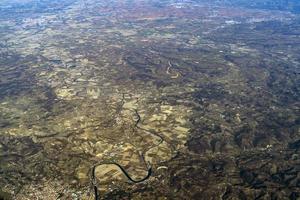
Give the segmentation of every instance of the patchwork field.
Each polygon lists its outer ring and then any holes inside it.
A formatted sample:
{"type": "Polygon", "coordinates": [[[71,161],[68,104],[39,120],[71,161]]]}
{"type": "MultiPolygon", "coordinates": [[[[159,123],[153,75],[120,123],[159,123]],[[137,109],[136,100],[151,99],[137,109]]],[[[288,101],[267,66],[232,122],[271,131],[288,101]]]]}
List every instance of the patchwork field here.
{"type": "Polygon", "coordinates": [[[0,199],[161,199],[296,199],[300,197],[300,129],[299,97],[300,81],[300,19],[296,8],[279,10],[275,6],[270,10],[260,8],[260,4],[237,6],[233,4],[201,1],[145,0],[111,1],[97,0],[55,1],[20,0],[0,2],[0,199]]]}

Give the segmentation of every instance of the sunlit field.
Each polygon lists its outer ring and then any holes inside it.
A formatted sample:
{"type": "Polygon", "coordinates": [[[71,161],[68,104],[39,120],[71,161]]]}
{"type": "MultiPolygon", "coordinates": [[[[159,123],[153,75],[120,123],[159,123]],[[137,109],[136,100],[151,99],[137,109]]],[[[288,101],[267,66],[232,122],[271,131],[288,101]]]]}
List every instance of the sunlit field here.
{"type": "Polygon", "coordinates": [[[50,200],[91,200],[110,199],[160,200],[167,199],[174,200],[285,199],[300,199],[300,112],[299,108],[300,70],[300,3],[293,1],[249,1],[161,0],[2,0],[0,4],[0,199],[27,200],[41,199],[50,200]]]}

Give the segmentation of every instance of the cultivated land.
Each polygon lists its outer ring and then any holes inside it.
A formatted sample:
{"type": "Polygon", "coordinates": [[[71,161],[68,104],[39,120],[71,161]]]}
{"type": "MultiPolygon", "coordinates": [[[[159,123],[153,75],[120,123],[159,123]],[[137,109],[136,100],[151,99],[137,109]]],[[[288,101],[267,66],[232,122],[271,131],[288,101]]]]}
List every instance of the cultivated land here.
{"type": "MultiPolygon", "coordinates": [[[[137,0],[127,1],[115,0],[57,1],[14,0],[0,2],[0,199],[102,199],[297,199],[300,195],[300,116],[299,108],[300,68],[300,19],[297,12],[279,11],[276,6],[270,10],[263,10],[256,4],[238,7],[234,4],[217,4],[205,1],[137,0]]],[[[298,10],[291,6],[291,11],[298,10]]]]}

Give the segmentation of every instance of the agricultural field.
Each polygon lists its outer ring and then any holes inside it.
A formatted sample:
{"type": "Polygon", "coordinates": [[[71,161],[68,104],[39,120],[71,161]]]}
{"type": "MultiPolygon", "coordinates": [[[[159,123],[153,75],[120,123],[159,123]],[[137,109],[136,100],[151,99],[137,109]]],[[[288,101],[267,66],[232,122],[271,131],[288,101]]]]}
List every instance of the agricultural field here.
{"type": "Polygon", "coordinates": [[[0,199],[30,200],[37,199],[53,200],[129,199],[157,200],[170,199],[288,199],[295,200],[300,198],[300,28],[299,2],[292,1],[287,5],[282,1],[249,1],[165,0],[5,0],[0,2],[0,199]]]}

